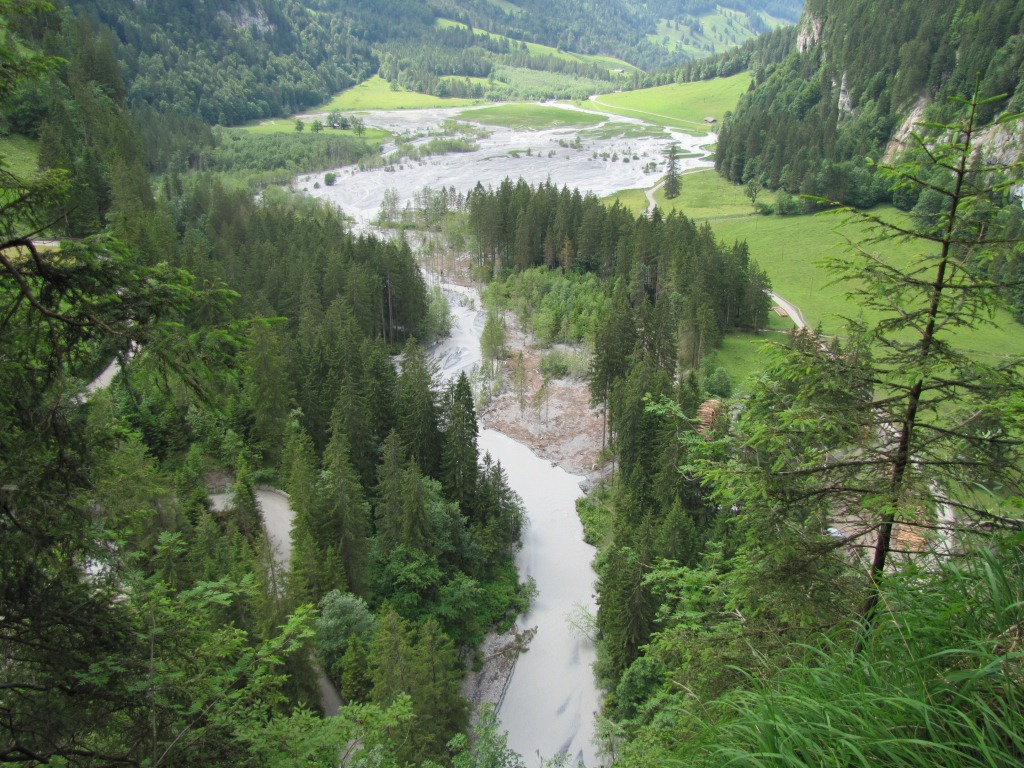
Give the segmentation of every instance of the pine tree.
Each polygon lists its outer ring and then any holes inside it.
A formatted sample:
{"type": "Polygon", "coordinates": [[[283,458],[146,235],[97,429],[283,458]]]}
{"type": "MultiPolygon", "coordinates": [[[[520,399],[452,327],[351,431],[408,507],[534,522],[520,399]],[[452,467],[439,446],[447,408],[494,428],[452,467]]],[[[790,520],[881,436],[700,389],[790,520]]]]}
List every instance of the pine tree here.
{"type": "Polygon", "coordinates": [[[288,416],[292,406],[292,394],[287,372],[287,362],[282,349],[280,339],[273,328],[263,323],[253,324],[250,336],[251,340],[242,357],[243,398],[254,416],[253,437],[263,449],[264,454],[269,461],[274,462],[278,459],[283,445],[288,416]]]}
{"type": "MultiPolygon", "coordinates": [[[[841,516],[846,537],[867,536],[874,546],[860,615],[873,626],[883,579],[895,566],[890,557],[895,525],[918,531],[936,557],[950,557],[958,528],[1020,526],[972,491],[978,487],[1020,488],[1023,481],[1018,449],[1019,411],[1009,404],[1022,385],[1015,361],[994,365],[957,346],[953,331],[990,323],[997,285],[979,275],[975,265],[1009,246],[992,219],[1010,182],[1003,166],[989,165],[976,155],[977,111],[984,101],[962,102],[967,114],[931,138],[918,137],[920,151],[906,163],[883,171],[891,182],[934,189],[944,202],[930,220],[907,222],[847,211],[849,219],[874,226],[874,238],[852,244],[849,255],[832,260],[831,268],[852,286],[851,293],[878,321],[851,320],[843,346],[807,332],[795,336],[750,395],[733,431],[739,448],[728,462],[719,455],[701,463],[699,470],[714,489],[719,508],[742,510],[748,537],[746,557],[752,594],[781,607],[792,593],[822,594],[814,579],[836,579],[822,548],[800,546],[810,520],[819,531],[841,516]],[[894,238],[912,240],[921,249],[908,265],[886,257],[885,246],[894,238]]],[[[789,608],[794,620],[813,605],[806,600],[789,608]]],[[[820,602],[815,610],[836,610],[820,602]]]]}
{"type": "Polygon", "coordinates": [[[445,493],[448,498],[458,503],[463,514],[473,520],[476,513],[476,489],[478,481],[478,457],[477,442],[478,430],[471,388],[468,378],[464,372],[450,385],[445,397],[445,423],[442,467],[445,493]]]}
{"type": "Polygon", "coordinates": [[[411,457],[415,459],[426,474],[437,478],[440,469],[441,437],[438,421],[438,411],[432,378],[428,369],[424,351],[411,337],[403,349],[402,371],[398,381],[397,394],[398,432],[411,457]]]}
{"type": "Polygon", "coordinates": [[[263,520],[260,506],[255,494],[255,486],[251,469],[246,459],[242,457],[239,462],[236,472],[230,507],[230,520],[249,540],[254,542],[263,536],[263,520]]]}
{"type": "Polygon", "coordinates": [[[396,432],[392,432],[384,442],[381,461],[377,469],[378,480],[375,491],[374,520],[378,551],[387,552],[400,545],[402,537],[402,487],[406,463],[405,451],[401,441],[396,432]]]}
{"type": "Polygon", "coordinates": [[[666,162],[666,173],[664,179],[664,194],[667,199],[673,199],[679,196],[680,190],[678,158],[679,147],[677,143],[672,143],[665,152],[666,162]]]}
{"type": "Polygon", "coordinates": [[[344,570],[345,586],[354,594],[364,597],[369,594],[369,538],[371,533],[370,510],[364,498],[357,474],[351,464],[347,441],[344,435],[339,433],[333,436],[324,454],[323,469],[317,488],[317,517],[310,531],[319,547],[340,557],[344,570]]]}

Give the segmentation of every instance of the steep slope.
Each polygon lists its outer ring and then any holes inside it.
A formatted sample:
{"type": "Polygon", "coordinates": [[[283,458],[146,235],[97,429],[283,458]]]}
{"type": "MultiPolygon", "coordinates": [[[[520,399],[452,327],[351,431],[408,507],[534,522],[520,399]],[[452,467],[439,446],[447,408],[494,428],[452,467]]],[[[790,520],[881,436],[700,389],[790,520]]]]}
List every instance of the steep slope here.
{"type": "Polygon", "coordinates": [[[796,18],[802,0],[658,0],[642,4],[633,0],[518,0],[514,3],[485,0],[237,0],[199,0],[135,2],[128,0],[64,0],[71,13],[84,12],[109,31],[129,89],[129,101],[134,107],[144,103],[161,113],[198,114],[208,123],[234,124],[253,119],[289,114],[324,102],[328,96],[376,72],[398,86],[431,94],[499,98],[540,98],[548,96],[579,96],[639,84],[641,77],[617,77],[615,70],[667,68],[743,42],[751,36],[796,18]],[[576,60],[566,54],[596,54],[621,60],[611,66],[576,60]]]}
{"type": "Polygon", "coordinates": [[[890,139],[916,105],[925,119],[946,119],[952,109],[947,97],[970,95],[979,77],[982,95],[1007,94],[1005,99],[986,105],[981,116],[984,121],[1000,111],[1024,106],[1019,74],[1024,58],[1024,6],[1014,0],[961,0],[955,3],[883,0],[808,0],[793,53],[765,72],[756,89],[742,99],[734,115],[725,122],[720,137],[717,167],[732,182],[743,183],[753,178],[792,193],[816,194],[860,205],[870,205],[886,193],[876,188],[863,163],[864,157],[880,157],[890,139]]]}

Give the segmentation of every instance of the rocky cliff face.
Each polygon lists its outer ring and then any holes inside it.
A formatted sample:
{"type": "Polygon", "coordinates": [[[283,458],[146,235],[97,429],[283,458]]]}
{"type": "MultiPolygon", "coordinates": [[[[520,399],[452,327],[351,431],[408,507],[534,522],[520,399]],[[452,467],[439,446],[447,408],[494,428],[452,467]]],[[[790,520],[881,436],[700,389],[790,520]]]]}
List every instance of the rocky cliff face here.
{"type": "Polygon", "coordinates": [[[820,41],[823,27],[823,21],[809,13],[805,13],[800,23],[797,41],[797,50],[801,53],[806,53],[820,41]]]}

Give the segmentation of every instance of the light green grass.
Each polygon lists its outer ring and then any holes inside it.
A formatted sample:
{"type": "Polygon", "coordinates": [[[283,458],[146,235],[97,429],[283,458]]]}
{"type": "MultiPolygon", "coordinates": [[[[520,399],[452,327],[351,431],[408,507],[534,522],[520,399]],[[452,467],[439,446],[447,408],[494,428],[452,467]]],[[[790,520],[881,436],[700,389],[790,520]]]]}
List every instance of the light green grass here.
{"type": "Polygon", "coordinates": [[[619,191],[611,195],[602,198],[602,202],[610,205],[617,201],[623,206],[635,214],[639,214],[646,210],[648,203],[644,189],[629,189],[619,191]]]}
{"type": "MultiPolygon", "coordinates": [[[[237,129],[256,134],[268,135],[279,134],[296,134],[294,118],[265,120],[244,125],[237,129]]],[[[391,133],[377,128],[367,127],[364,131],[362,138],[371,143],[379,143],[390,137],[391,133]]],[[[341,130],[325,127],[318,136],[325,136],[340,135],[357,136],[353,130],[341,130]]],[[[302,135],[313,135],[311,128],[314,118],[304,118],[303,121],[306,125],[302,135]]]]}
{"type": "Polygon", "coordinates": [[[476,100],[438,97],[404,90],[394,91],[388,82],[376,75],[369,79],[338,94],[326,104],[313,111],[348,111],[401,109],[467,106],[482,103],[476,100]]]}
{"type": "Polygon", "coordinates": [[[461,119],[492,125],[499,125],[522,130],[536,130],[560,127],[584,127],[596,125],[605,120],[597,114],[567,109],[561,107],[532,104],[509,104],[463,111],[460,115],[461,119]]]}
{"type": "MultiPolygon", "coordinates": [[[[666,201],[660,191],[655,198],[664,212],[679,209],[692,219],[710,221],[718,239],[726,243],[743,240],[748,243],[751,255],[767,273],[775,291],[800,309],[807,323],[831,334],[841,334],[845,328],[842,316],[878,320],[878,315],[861,311],[854,300],[848,297],[849,286],[834,283],[834,276],[820,263],[823,259],[843,255],[846,245],[842,233],[836,231],[843,219],[836,215],[781,216],[756,216],[741,187],[730,184],[712,171],[681,176],[681,195],[673,201],[666,201]]],[[[983,326],[951,335],[957,346],[989,362],[1011,355],[1024,354],[1024,327],[1017,323],[1004,311],[995,316],[996,327],[983,326]]],[[[920,250],[919,244],[890,241],[872,248],[883,253],[895,264],[907,264],[920,250]]],[[[854,239],[866,232],[863,228],[845,227],[841,230],[854,239]]],[[[880,207],[873,212],[895,217],[901,215],[895,209],[880,207]]],[[[632,194],[625,199],[636,200],[632,194]]]]}
{"type": "Polygon", "coordinates": [[[663,128],[642,124],[629,123],[618,121],[609,121],[604,124],[580,132],[581,139],[604,140],[620,138],[625,139],[656,138],[663,138],[665,134],[663,128]]]}
{"type": "Polygon", "coordinates": [[[23,136],[11,135],[0,140],[0,156],[8,169],[16,175],[23,177],[31,177],[38,169],[38,141],[23,136]]]}
{"type": "MultiPolygon", "coordinates": [[[[626,73],[630,73],[637,70],[635,66],[617,58],[606,56],[583,54],[565,51],[537,43],[526,42],[527,49],[531,55],[540,56],[551,56],[557,59],[595,65],[606,68],[611,72],[620,69],[626,73]]],[[[516,40],[482,30],[475,30],[475,34],[486,35],[492,39],[498,40],[507,39],[511,46],[519,46],[521,42],[516,40]]],[[[453,27],[466,28],[466,24],[449,19],[439,18],[435,23],[439,28],[453,27]]]]}
{"type": "Polygon", "coordinates": [[[745,194],[743,187],[732,184],[725,180],[712,169],[697,171],[680,175],[680,193],[678,197],[670,201],[665,198],[663,189],[654,194],[659,208],[666,211],[676,209],[682,210],[689,218],[715,221],[719,219],[753,215],[753,206],[745,194]]]}
{"type": "Polygon", "coordinates": [[[508,14],[517,15],[524,13],[523,9],[520,8],[507,0],[487,0],[489,4],[493,5],[500,8],[508,14]]]}
{"type": "Polygon", "coordinates": [[[733,383],[733,395],[748,393],[750,378],[764,369],[765,361],[762,351],[766,343],[773,342],[780,343],[784,341],[788,332],[793,327],[790,322],[772,313],[769,316],[769,328],[758,333],[744,332],[735,332],[726,334],[720,347],[716,350],[712,366],[725,368],[733,383]]]}
{"type": "Polygon", "coordinates": [[[749,88],[750,76],[746,73],[741,73],[730,77],[698,82],[675,84],[613,94],[600,95],[589,101],[578,103],[582,107],[622,115],[642,118],[652,123],[681,129],[700,135],[713,131],[716,126],[704,123],[705,117],[712,117],[720,122],[726,112],[734,109],[740,96],[749,88]]]}
{"type": "MultiPolygon", "coordinates": [[[[698,17],[705,33],[693,35],[684,24],[682,30],[670,27],[667,19],[658,20],[657,34],[647,34],[649,41],[670,51],[680,50],[697,58],[710,55],[705,46],[709,43],[713,46],[715,54],[733,48],[756,36],[755,32],[751,29],[746,14],[718,7],[716,12],[698,17]],[[731,18],[732,26],[728,26],[731,18]]],[[[787,23],[764,13],[758,14],[771,28],[787,23]]]]}

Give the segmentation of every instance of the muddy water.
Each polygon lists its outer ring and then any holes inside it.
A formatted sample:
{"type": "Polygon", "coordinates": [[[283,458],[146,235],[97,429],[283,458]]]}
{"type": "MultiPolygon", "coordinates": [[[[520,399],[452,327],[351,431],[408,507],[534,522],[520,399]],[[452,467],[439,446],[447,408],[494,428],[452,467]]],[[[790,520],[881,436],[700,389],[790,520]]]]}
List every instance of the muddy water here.
{"type": "MultiPolygon", "coordinates": [[[[517,560],[520,578],[535,580],[538,593],[528,612],[517,620],[520,627],[538,629],[527,652],[519,657],[499,713],[502,726],[508,733],[510,747],[524,756],[527,766],[539,766],[542,759],[564,754],[569,757],[568,765],[598,765],[594,745],[595,713],[601,704],[591,668],[597,654],[591,639],[569,627],[568,617],[581,609],[594,613],[596,606],[592,561],[596,550],[583,542],[582,528],[575,511],[575,500],[582,495],[580,479],[534,454],[529,448],[494,430],[483,429],[479,438],[480,453],[488,452],[505,468],[510,486],[522,496],[529,520],[517,560]]],[[[475,290],[445,285],[445,293],[453,307],[455,323],[451,337],[431,350],[431,359],[439,365],[441,378],[450,379],[480,363],[479,339],[485,317],[475,290]]]]}
{"type": "Polygon", "coordinates": [[[575,511],[575,501],[582,493],[579,479],[534,454],[529,448],[498,432],[484,429],[480,436],[480,449],[488,451],[505,467],[510,484],[522,497],[530,519],[517,560],[521,578],[534,578],[539,593],[527,613],[518,619],[519,626],[538,628],[527,652],[518,659],[499,714],[502,725],[509,733],[509,746],[524,756],[527,766],[539,766],[542,759],[564,754],[569,757],[568,765],[576,766],[580,761],[591,767],[598,764],[594,744],[595,713],[600,707],[600,697],[594,681],[592,666],[597,656],[592,640],[568,624],[570,615],[581,608],[593,614],[596,609],[594,575],[591,564],[596,550],[583,542],[582,528],[575,511]]]}
{"type": "MultiPolygon", "coordinates": [[[[377,215],[386,190],[396,190],[402,207],[424,188],[453,187],[464,195],[478,183],[495,187],[507,177],[515,180],[521,177],[533,185],[547,181],[603,196],[625,189],[646,188],[655,184],[663,171],[663,154],[670,143],[678,143],[681,153],[697,153],[699,157],[681,158],[680,170],[711,166],[703,146],[715,141],[715,136],[698,136],[647,126],[649,135],[634,135],[635,130],[645,125],[641,119],[609,115],[600,126],[570,127],[527,131],[487,125],[489,135],[476,141],[480,148],[471,152],[432,156],[418,162],[405,159],[389,170],[384,168],[362,171],[351,168],[337,169],[338,181],[329,188],[324,183],[324,173],[304,175],[295,183],[297,188],[336,204],[355,219],[357,229],[363,229],[377,215]],[[644,165],[657,161],[659,171],[646,174],[644,165]],[[577,149],[570,146],[579,135],[581,144],[577,149]],[[619,156],[617,162],[611,159],[613,152],[619,156]]],[[[365,124],[398,133],[436,130],[445,119],[472,123],[472,109],[428,109],[364,113],[365,124]]]]}

